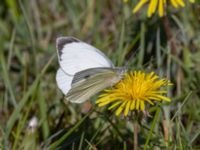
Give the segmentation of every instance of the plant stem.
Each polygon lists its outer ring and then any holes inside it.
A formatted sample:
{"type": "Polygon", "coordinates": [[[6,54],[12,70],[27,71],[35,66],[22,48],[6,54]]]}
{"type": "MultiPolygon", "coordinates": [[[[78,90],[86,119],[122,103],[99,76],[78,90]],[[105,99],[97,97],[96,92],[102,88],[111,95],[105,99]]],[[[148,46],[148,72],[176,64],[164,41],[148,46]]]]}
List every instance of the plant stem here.
{"type": "Polygon", "coordinates": [[[133,149],[134,148],[133,150],[137,150],[138,148],[138,122],[136,121],[135,120],[133,124],[134,132],[134,142],[133,140],[134,143],[133,149]]]}
{"type": "Polygon", "coordinates": [[[167,123],[166,119],[163,119],[163,123],[162,121],[163,126],[164,136],[165,144],[168,145],[169,133],[168,126],[167,128],[167,123]]]}
{"type": "Polygon", "coordinates": [[[170,46],[171,49],[173,54],[176,56],[178,55],[176,47],[176,44],[173,38],[173,35],[171,30],[169,21],[167,17],[165,17],[167,16],[163,17],[163,21],[162,19],[164,28],[167,38],[168,42],[169,42],[170,46]]]}

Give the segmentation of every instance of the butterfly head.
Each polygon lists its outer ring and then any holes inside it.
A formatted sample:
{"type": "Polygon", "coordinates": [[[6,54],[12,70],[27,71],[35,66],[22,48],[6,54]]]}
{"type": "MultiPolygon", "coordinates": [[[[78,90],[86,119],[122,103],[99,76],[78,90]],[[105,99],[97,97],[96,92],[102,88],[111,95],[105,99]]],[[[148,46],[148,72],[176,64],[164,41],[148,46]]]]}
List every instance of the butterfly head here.
{"type": "Polygon", "coordinates": [[[116,70],[118,74],[121,78],[122,79],[126,73],[127,72],[127,68],[125,67],[120,67],[116,68],[116,70]]]}

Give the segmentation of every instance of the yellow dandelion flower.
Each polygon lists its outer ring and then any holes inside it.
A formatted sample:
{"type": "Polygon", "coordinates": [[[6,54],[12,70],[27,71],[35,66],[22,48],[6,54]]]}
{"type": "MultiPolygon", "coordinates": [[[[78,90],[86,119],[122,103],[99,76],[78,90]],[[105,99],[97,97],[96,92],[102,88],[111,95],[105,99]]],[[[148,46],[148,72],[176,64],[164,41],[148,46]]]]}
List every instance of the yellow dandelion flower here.
{"type": "Polygon", "coordinates": [[[159,79],[159,78],[154,72],[148,73],[147,74],[143,72],[139,71],[136,71],[125,74],[124,79],[117,83],[113,88],[105,90],[105,92],[100,95],[98,100],[96,102],[100,108],[101,107],[107,105],[111,103],[110,109],[116,108],[116,115],[118,115],[122,113],[126,116],[127,116],[129,111],[136,110],[140,110],[144,111],[145,109],[145,104],[146,102],[152,105],[154,104],[153,101],[166,101],[170,102],[169,98],[163,95],[167,93],[167,91],[160,88],[165,87],[166,87],[171,84],[169,80],[163,79],[159,79]]]}
{"type": "MultiPolygon", "coordinates": [[[[138,12],[138,11],[141,7],[147,3],[149,3],[147,14],[148,17],[151,17],[156,11],[157,9],[160,17],[164,16],[165,8],[166,6],[167,8],[168,3],[166,2],[169,2],[172,6],[176,8],[181,7],[185,7],[185,3],[184,0],[140,0],[136,6],[134,7],[133,12],[134,13],[138,12]]],[[[189,2],[193,3],[196,1],[194,0],[189,0],[189,2]]]]}

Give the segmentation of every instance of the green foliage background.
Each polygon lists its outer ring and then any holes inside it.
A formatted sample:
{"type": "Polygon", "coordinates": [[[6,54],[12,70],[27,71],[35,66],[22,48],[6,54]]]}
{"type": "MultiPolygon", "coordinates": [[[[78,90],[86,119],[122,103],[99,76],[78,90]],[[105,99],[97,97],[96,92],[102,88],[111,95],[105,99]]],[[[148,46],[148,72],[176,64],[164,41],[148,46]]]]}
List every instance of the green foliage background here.
{"type": "Polygon", "coordinates": [[[172,99],[172,103],[161,103],[147,109],[151,117],[144,118],[140,126],[138,137],[138,143],[139,149],[200,149],[200,40],[200,6],[198,1],[194,4],[187,3],[185,8],[175,10],[174,8],[168,7],[166,17],[160,19],[156,14],[151,18],[146,18],[146,10],[145,6],[138,14],[132,14],[131,12],[137,1],[133,1],[125,4],[120,0],[101,0],[97,1],[93,0],[31,0],[2,0],[0,6],[0,142],[1,140],[0,149],[97,149],[132,149],[133,145],[133,116],[126,118],[116,116],[105,108],[98,108],[95,104],[96,97],[92,98],[91,103],[81,104],[63,103],[63,95],[58,89],[55,80],[55,75],[58,68],[55,45],[55,39],[59,36],[73,36],[89,43],[102,50],[105,54],[109,56],[116,66],[128,66],[129,70],[137,70],[154,71],[162,77],[166,77],[172,81],[174,85],[169,90],[168,96],[172,99]],[[38,118],[38,127],[32,132],[28,126],[30,119],[35,116],[38,118]]]}

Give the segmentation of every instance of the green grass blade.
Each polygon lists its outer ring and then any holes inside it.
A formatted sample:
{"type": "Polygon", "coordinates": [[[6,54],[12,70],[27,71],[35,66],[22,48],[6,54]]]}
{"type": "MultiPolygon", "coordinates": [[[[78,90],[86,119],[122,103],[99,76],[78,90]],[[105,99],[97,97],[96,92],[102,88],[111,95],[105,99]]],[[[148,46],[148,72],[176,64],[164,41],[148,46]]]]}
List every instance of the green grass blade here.
{"type": "Polygon", "coordinates": [[[158,107],[155,114],[151,127],[149,132],[144,146],[144,150],[146,150],[150,140],[153,133],[154,128],[158,120],[158,119],[161,109],[158,107]]]}
{"type": "Polygon", "coordinates": [[[44,96],[42,92],[41,86],[39,89],[38,97],[38,101],[40,113],[40,117],[42,121],[41,125],[42,125],[43,138],[46,139],[49,135],[49,127],[47,117],[47,107],[44,96]]]}
{"type": "Polygon", "coordinates": [[[9,73],[6,63],[4,55],[2,50],[0,50],[0,63],[2,67],[2,76],[4,80],[5,85],[8,90],[9,93],[11,97],[11,101],[14,107],[18,106],[17,105],[16,98],[15,100],[14,90],[13,92],[11,81],[9,77],[10,76],[9,73]]]}
{"type": "Polygon", "coordinates": [[[85,136],[85,132],[83,132],[81,136],[80,142],[78,150],[82,150],[84,138],[85,136]]]}
{"type": "Polygon", "coordinates": [[[140,35],[141,33],[140,45],[140,49],[139,53],[138,64],[137,64],[139,68],[142,67],[144,57],[145,49],[145,24],[143,23],[141,24],[141,28],[140,35]]]}
{"type": "Polygon", "coordinates": [[[185,98],[181,105],[175,113],[170,122],[174,122],[173,121],[181,110],[184,105],[186,104],[187,100],[189,100],[189,98],[192,94],[192,91],[190,91],[185,98]]]}
{"type": "Polygon", "coordinates": [[[29,99],[30,95],[35,91],[38,84],[41,78],[44,74],[47,69],[55,57],[55,55],[53,55],[49,60],[47,64],[44,67],[41,72],[35,80],[32,85],[31,85],[26,93],[17,106],[10,117],[7,123],[6,132],[6,139],[7,139],[15,123],[15,122],[17,119],[19,115],[21,110],[22,110],[26,103],[29,99]]]}
{"type": "Polygon", "coordinates": [[[125,33],[125,24],[123,20],[123,24],[122,24],[120,36],[118,48],[117,52],[118,56],[118,64],[120,67],[123,63],[125,55],[125,50],[123,48],[124,39],[125,33]]]}
{"type": "Polygon", "coordinates": [[[85,120],[91,113],[92,112],[89,113],[86,115],[77,123],[66,133],[59,139],[50,145],[47,149],[53,150],[57,148],[63,141],[77,129],[85,120]]]}

